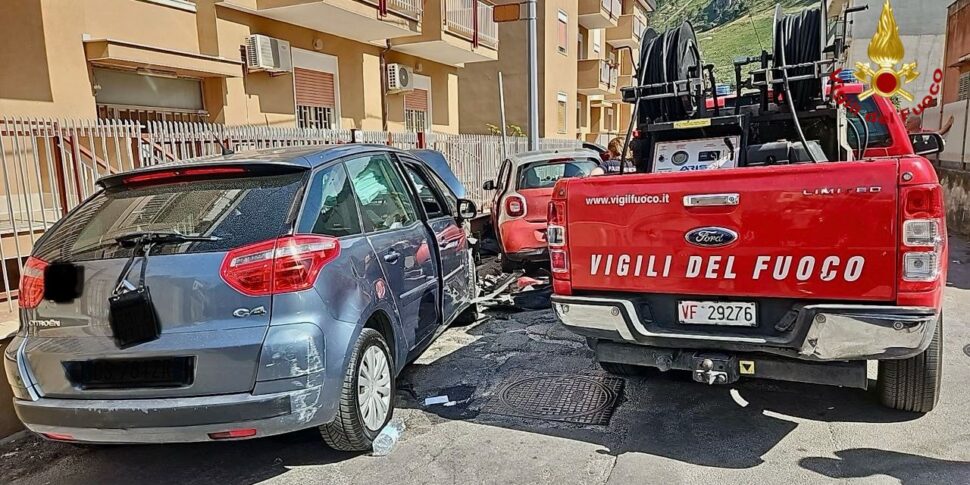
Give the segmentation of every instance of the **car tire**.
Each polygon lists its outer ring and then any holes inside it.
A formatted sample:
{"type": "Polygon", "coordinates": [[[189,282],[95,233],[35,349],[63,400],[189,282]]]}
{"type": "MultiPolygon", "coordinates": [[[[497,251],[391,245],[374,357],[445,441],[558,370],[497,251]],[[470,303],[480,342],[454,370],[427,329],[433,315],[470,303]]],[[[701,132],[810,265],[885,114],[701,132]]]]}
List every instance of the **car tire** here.
{"type": "Polygon", "coordinates": [[[330,423],[320,426],[319,430],[326,444],[335,450],[344,451],[366,451],[371,449],[373,441],[393,416],[396,389],[393,363],[388,345],[382,335],[374,329],[364,328],[354,346],[342,385],[336,418],[330,423]],[[370,372],[377,382],[382,382],[385,375],[388,381],[386,389],[381,388],[387,392],[386,409],[383,419],[377,419],[368,412],[378,412],[383,401],[380,394],[376,399],[365,403],[366,408],[361,405],[361,392],[367,393],[365,398],[372,398],[374,388],[361,390],[360,377],[370,372]],[[386,374],[381,372],[379,356],[383,356],[386,374]]]}
{"type": "Polygon", "coordinates": [[[934,335],[928,348],[920,354],[907,359],[893,360],[884,360],[879,362],[877,378],[877,386],[882,404],[890,408],[909,412],[926,413],[932,410],[938,402],[940,397],[943,359],[943,318],[942,313],[938,320],[934,335]]]}

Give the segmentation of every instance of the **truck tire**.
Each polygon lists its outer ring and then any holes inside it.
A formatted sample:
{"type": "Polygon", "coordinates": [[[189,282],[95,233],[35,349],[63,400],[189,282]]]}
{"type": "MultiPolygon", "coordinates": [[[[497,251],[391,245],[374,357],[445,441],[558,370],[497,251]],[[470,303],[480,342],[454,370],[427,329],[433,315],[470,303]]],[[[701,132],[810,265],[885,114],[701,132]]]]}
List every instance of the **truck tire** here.
{"type": "Polygon", "coordinates": [[[921,413],[931,412],[940,398],[943,357],[943,317],[941,313],[932,341],[929,346],[923,353],[907,359],[879,361],[877,386],[882,404],[893,409],[921,413]]]}
{"type": "MultiPolygon", "coordinates": [[[[319,430],[326,444],[335,450],[344,451],[366,451],[371,449],[373,441],[391,418],[394,410],[395,386],[394,366],[388,346],[382,335],[374,329],[364,328],[354,346],[351,358],[343,380],[336,417],[333,422],[320,426],[319,430]],[[386,415],[376,421],[365,417],[359,398],[358,387],[362,366],[375,369],[369,369],[376,381],[383,380],[378,377],[386,375],[389,380],[387,389],[389,393],[387,403],[386,415]],[[381,373],[381,355],[386,366],[386,374],[381,373]],[[364,363],[365,357],[370,357],[369,363],[364,363]]],[[[375,412],[373,407],[369,412],[375,412]]]]}

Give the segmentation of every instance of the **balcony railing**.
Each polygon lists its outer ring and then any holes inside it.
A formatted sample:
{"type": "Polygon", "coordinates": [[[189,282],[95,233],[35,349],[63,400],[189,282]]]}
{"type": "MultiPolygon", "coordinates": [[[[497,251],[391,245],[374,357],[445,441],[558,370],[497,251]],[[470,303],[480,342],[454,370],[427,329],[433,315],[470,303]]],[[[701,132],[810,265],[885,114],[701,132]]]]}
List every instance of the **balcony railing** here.
{"type": "Polygon", "coordinates": [[[603,59],[600,64],[600,83],[607,86],[607,91],[612,91],[616,89],[619,74],[617,66],[603,59]]]}
{"type": "Polygon", "coordinates": [[[493,16],[493,6],[480,0],[444,0],[443,4],[444,14],[444,25],[449,32],[469,40],[476,46],[482,45],[492,48],[497,48],[498,40],[498,28],[493,16]]]}
{"type": "Polygon", "coordinates": [[[618,19],[622,12],[622,5],[621,0],[601,0],[601,9],[605,12],[609,14],[610,18],[614,20],[618,19]]]}
{"type": "Polygon", "coordinates": [[[381,15],[386,15],[391,12],[416,21],[420,20],[423,12],[423,0],[362,0],[366,3],[376,6],[381,15]]]}

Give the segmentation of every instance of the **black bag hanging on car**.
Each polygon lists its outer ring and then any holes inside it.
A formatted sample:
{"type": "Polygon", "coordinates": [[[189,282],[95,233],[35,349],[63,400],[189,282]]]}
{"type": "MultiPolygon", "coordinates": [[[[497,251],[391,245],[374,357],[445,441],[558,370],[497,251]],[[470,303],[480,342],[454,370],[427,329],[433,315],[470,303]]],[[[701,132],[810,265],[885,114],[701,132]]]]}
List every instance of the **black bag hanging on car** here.
{"type": "Polygon", "coordinates": [[[121,348],[126,348],[158,339],[160,335],[160,327],[149,289],[145,284],[145,275],[150,252],[153,246],[149,245],[135,244],[132,254],[118,278],[113,294],[109,299],[109,320],[116,344],[121,348]],[[140,251],[144,251],[142,259],[138,284],[134,289],[125,289],[123,283],[140,251]]]}

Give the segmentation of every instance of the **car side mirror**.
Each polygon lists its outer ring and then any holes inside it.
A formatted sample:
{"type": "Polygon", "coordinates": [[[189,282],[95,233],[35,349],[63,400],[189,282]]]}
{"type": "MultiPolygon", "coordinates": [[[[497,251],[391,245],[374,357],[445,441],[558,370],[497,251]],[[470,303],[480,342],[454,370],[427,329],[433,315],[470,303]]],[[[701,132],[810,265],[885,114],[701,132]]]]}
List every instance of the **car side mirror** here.
{"type": "Polygon", "coordinates": [[[466,199],[458,199],[458,216],[461,221],[469,220],[474,218],[477,214],[477,209],[476,205],[473,201],[466,199]]]}
{"type": "Polygon", "coordinates": [[[909,135],[915,154],[925,156],[941,153],[945,148],[945,141],[940,133],[932,132],[925,132],[923,133],[912,133],[909,135]]]}
{"type": "Polygon", "coordinates": [[[495,187],[495,182],[492,180],[488,180],[482,185],[482,189],[488,191],[495,190],[496,186],[495,187]]]}

